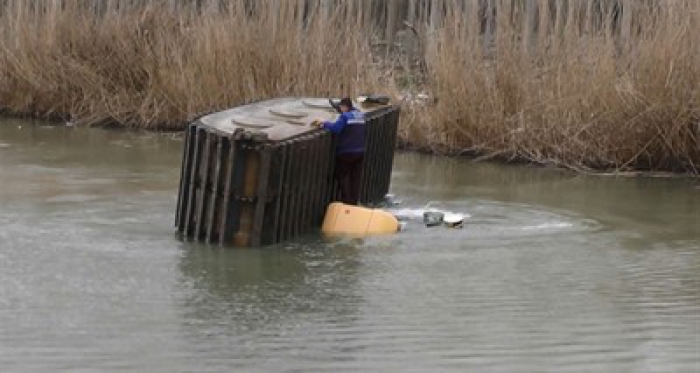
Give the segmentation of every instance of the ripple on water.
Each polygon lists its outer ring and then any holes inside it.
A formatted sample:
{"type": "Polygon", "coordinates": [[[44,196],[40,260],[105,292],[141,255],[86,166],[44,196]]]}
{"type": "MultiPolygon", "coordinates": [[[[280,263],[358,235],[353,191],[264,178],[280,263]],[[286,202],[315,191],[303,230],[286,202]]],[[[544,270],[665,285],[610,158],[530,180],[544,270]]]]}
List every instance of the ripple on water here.
{"type": "Polygon", "coordinates": [[[420,236],[427,239],[431,238],[446,242],[463,240],[476,241],[496,240],[501,244],[507,241],[513,242],[524,238],[551,237],[552,235],[593,232],[600,229],[601,225],[592,219],[582,217],[572,213],[553,211],[529,205],[502,203],[484,200],[465,201],[441,203],[439,211],[461,214],[465,216],[464,228],[458,229],[450,229],[443,227],[426,228],[421,220],[426,207],[414,207],[410,206],[391,209],[391,211],[407,223],[406,230],[396,237],[402,241],[420,236]]]}
{"type": "MultiPolygon", "coordinates": [[[[425,190],[409,189],[417,199],[435,196],[434,184],[450,189],[450,199],[439,208],[469,215],[463,229],[425,228],[421,222],[422,206],[407,205],[412,214],[407,231],[395,236],[357,241],[326,242],[314,236],[259,250],[227,250],[177,241],[172,224],[181,147],[138,154],[160,160],[147,170],[140,167],[143,158],[105,157],[99,165],[76,165],[74,160],[58,160],[49,148],[53,142],[84,160],[96,155],[64,142],[65,136],[50,136],[43,147],[14,146],[0,158],[0,364],[4,371],[423,371],[583,372],[698,371],[700,299],[698,242],[689,235],[654,236],[642,212],[622,213],[625,207],[663,196],[684,196],[673,204],[659,203],[648,209],[661,217],[652,224],[677,224],[694,214],[695,193],[666,187],[636,190],[638,200],[617,202],[617,196],[627,196],[637,183],[624,180],[609,184],[566,177],[565,197],[599,201],[606,206],[587,211],[551,200],[543,205],[504,203],[474,197],[473,188],[463,193],[463,180],[431,182],[425,190]],[[607,222],[624,219],[623,228],[608,226],[607,222]],[[15,163],[8,155],[23,159],[15,163]],[[544,206],[566,206],[560,210],[544,206]]],[[[496,168],[477,187],[497,191],[504,185],[502,168],[496,168]]],[[[549,176],[542,183],[529,179],[529,187],[555,193],[549,176]]],[[[447,169],[446,175],[469,175],[469,170],[447,169]]],[[[405,161],[396,174],[413,175],[405,161]]],[[[521,176],[512,175],[512,183],[522,188],[521,176]]]]}

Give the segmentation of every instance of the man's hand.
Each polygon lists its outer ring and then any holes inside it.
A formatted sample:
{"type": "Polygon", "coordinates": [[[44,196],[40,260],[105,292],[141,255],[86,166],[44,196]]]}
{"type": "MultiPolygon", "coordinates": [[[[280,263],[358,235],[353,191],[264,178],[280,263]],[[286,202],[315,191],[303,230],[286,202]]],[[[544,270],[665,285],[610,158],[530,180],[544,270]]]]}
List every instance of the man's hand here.
{"type": "Polygon", "coordinates": [[[313,120],[311,123],[311,127],[318,128],[322,128],[323,126],[323,122],[319,120],[313,120]]]}

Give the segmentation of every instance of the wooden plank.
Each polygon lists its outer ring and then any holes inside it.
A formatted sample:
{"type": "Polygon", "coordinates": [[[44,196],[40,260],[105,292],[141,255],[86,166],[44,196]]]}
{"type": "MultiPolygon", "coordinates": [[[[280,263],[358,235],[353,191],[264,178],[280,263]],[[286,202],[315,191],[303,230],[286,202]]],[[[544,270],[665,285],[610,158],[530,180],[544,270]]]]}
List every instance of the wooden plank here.
{"type": "Polygon", "coordinates": [[[298,143],[299,151],[298,171],[297,172],[298,178],[295,184],[296,188],[294,208],[292,217],[294,223],[291,238],[294,238],[298,236],[303,226],[303,216],[305,208],[305,198],[306,194],[305,185],[308,168],[308,145],[306,137],[302,137],[298,143]]]}
{"type": "Polygon", "coordinates": [[[190,125],[187,129],[185,139],[185,143],[183,149],[183,162],[181,172],[178,202],[175,225],[181,232],[184,228],[184,224],[189,195],[188,193],[191,181],[191,172],[190,170],[192,166],[193,154],[195,148],[196,136],[196,126],[190,125]]]}
{"type": "MultiPolygon", "coordinates": [[[[369,116],[366,120],[365,129],[365,149],[364,158],[367,159],[371,157],[371,151],[373,136],[371,132],[373,123],[374,123],[374,118],[369,118],[369,116]]],[[[366,160],[364,161],[362,166],[361,173],[360,185],[359,198],[360,202],[364,202],[367,186],[367,176],[369,173],[366,160]]]]}
{"type": "Polygon", "coordinates": [[[366,130],[365,151],[361,174],[360,187],[360,202],[366,203],[370,184],[370,180],[372,172],[371,167],[371,161],[374,155],[374,144],[376,140],[374,131],[375,132],[377,124],[377,118],[374,117],[366,123],[366,130]]]}
{"type": "Polygon", "coordinates": [[[379,143],[378,134],[381,128],[381,124],[382,116],[374,117],[371,121],[370,127],[366,128],[369,130],[368,137],[367,147],[363,164],[363,171],[361,181],[362,188],[361,189],[361,201],[365,203],[371,202],[371,197],[374,180],[376,176],[376,163],[378,160],[378,150],[380,145],[379,143]]]}
{"type": "Polygon", "coordinates": [[[330,134],[326,132],[321,134],[321,157],[320,159],[321,163],[320,167],[322,171],[321,184],[321,204],[325,210],[325,207],[330,203],[331,193],[331,186],[333,183],[333,168],[329,165],[331,165],[335,156],[332,139],[330,134]]]}
{"type": "Polygon", "coordinates": [[[332,174],[333,176],[331,186],[331,201],[340,201],[340,192],[337,178],[336,177],[336,158],[337,138],[333,137],[332,141],[333,157],[332,161],[330,162],[332,174]]]}
{"type": "Polygon", "coordinates": [[[291,238],[297,237],[303,224],[304,215],[306,207],[305,205],[306,185],[305,186],[308,167],[308,141],[306,137],[301,137],[298,145],[299,147],[299,153],[300,157],[298,163],[298,179],[295,185],[296,189],[295,198],[295,207],[296,209],[293,216],[293,232],[291,238]]]}
{"type": "Polygon", "coordinates": [[[251,243],[254,213],[254,208],[253,203],[257,189],[258,181],[257,177],[261,159],[261,156],[257,150],[253,148],[252,144],[248,142],[243,149],[244,154],[243,159],[244,168],[242,177],[239,179],[242,183],[242,191],[239,202],[239,219],[237,232],[234,235],[234,246],[239,247],[249,247],[251,243]]]}
{"type": "Polygon", "coordinates": [[[381,191],[383,188],[382,181],[383,177],[383,173],[385,169],[387,144],[386,141],[386,131],[389,124],[389,113],[382,113],[381,125],[378,132],[378,138],[377,159],[375,164],[376,170],[373,178],[371,202],[376,204],[382,200],[381,191]]]}
{"type": "Polygon", "coordinates": [[[383,151],[386,145],[382,142],[383,138],[383,133],[386,126],[387,120],[386,112],[382,112],[378,120],[375,136],[375,141],[374,158],[371,165],[372,169],[371,178],[369,182],[369,203],[377,203],[377,194],[380,186],[379,182],[381,175],[383,159],[383,151]]]}
{"type": "Polygon", "coordinates": [[[389,114],[386,132],[386,153],[384,161],[384,167],[382,171],[382,178],[381,182],[382,186],[381,196],[382,198],[389,192],[391,180],[391,175],[393,167],[393,161],[395,152],[397,127],[399,116],[399,108],[394,108],[389,114]]]}
{"type": "Polygon", "coordinates": [[[378,115],[374,135],[373,156],[369,165],[371,170],[370,177],[368,181],[368,189],[367,202],[374,204],[379,201],[377,195],[381,188],[381,184],[380,184],[384,162],[384,158],[386,149],[385,136],[385,131],[387,123],[387,110],[383,109],[378,115]]]}
{"type": "Polygon", "coordinates": [[[383,142],[382,167],[378,182],[380,190],[378,192],[376,198],[383,200],[388,191],[389,187],[391,170],[391,164],[393,157],[393,140],[392,142],[393,134],[393,124],[395,119],[393,110],[387,113],[387,119],[385,123],[385,127],[383,133],[383,142]]]}
{"type": "Polygon", "coordinates": [[[182,157],[181,165],[181,169],[179,182],[178,193],[178,197],[176,210],[176,214],[174,223],[176,227],[179,227],[179,223],[180,219],[182,202],[184,192],[183,189],[184,180],[185,180],[184,174],[186,169],[188,150],[188,145],[189,129],[186,129],[185,132],[182,157]]]}
{"type": "Polygon", "coordinates": [[[280,182],[282,178],[283,159],[282,148],[279,142],[270,143],[271,161],[266,202],[264,210],[264,216],[262,225],[261,242],[263,246],[276,243],[278,229],[277,225],[280,217],[277,215],[279,198],[279,192],[280,182]]]}
{"type": "Polygon", "coordinates": [[[236,158],[235,155],[236,149],[234,140],[230,137],[225,140],[228,146],[226,147],[224,157],[226,159],[225,164],[223,198],[221,209],[221,217],[219,220],[219,244],[222,245],[226,242],[226,234],[228,227],[228,215],[229,205],[231,198],[233,180],[233,171],[236,158]]]}
{"type": "Polygon", "coordinates": [[[195,239],[199,240],[202,238],[205,216],[204,217],[206,201],[209,194],[207,186],[209,182],[210,157],[211,149],[212,135],[205,130],[205,138],[202,158],[202,162],[200,166],[200,180],[199,191],[197,198],[196,223],[194,235],[195,239]]]}
{"type": "Polygon", "coordinates": [[[313,229],[315,225],[315,218],[318,213],[318,202],[319,190],[318,185],[319,183],[318,176],[319,178],[320,154],[319,150],[320,146],[320,136],[316,133],[312,133],[310,141],[310,160],[309,164],[310,172],[309,176],[308,199],[309,204],[306,219],[307,225],[305,231],[306,234],[313,229]]]}
{"type": "Polygon", "coordinates": [[[380,113],[375,122],[373,131],[372,154],[371,158],[366,161],[369,171],[367,183],[367,202],[372,203],[373,202],[373,196],[381,160],[381,134],[384,123],[384,115],[380,113]]]}
{"type": "Polygon", "coordinates": [[[324,152],[324,140],[323,133],[317,133],[314,138],[313,169],[314,173],[312,177],[312,187],[310,191],[313,197],[311,209],[312,213],[310,219],[311,229],[315,228],[320,224],[325,206],[323,204],[323,190],[326,183],[324,179],[325,164],[324,160],[327,156],[324,152]]]}
{"type": "Polygon", "coordinates": [[[223,173],[221,172],[222,168],[223,141],[221,137],[215,134],[214,140],[215,138],[216,155],[214,159],[216,163],[214,166],[214,174],[212,180],[213,184],[212,187],[211,197],[209,200],[209,205],[207,217],[206,232],[206,238],[205,236],[206,243],[211,243],[214,237],[216,218],[216,213],[221,210],[219,195],[220,191],[221,178],[223,173]]]}
{"type": "Polygon", "coordinates": [[[315,180],[314,179],[316,172],[316,150],[315,152],[316,142],[314,136],[310,135],[305,138],[306,146],[306,158],[304,170],[304,181],[303,183],[304,193],[301,193],[302,199],[302,208],[300,234],[308,233],[312,225],[314,212],[313,208],[315,207],[313,202],[315,197],[312,191],[312,187],[315,180]]]}
{"type": "Polygon", "coordinates": [[[312,170],[310,194],[312,198],[310,207],[311,215],[309,218],[309,230],[316,228],[319,222],[318,217],[322,214],[318,211],[321,209],[321,193],[323,182],[321,178],[322,176],[322,159],[324,155],[322,153],[322,138],[320,133],[314,133],[312,158],[313,162],[312,170]]]}
{"type": "Polygon", "coordinates": [[[232,244],[235,236],[239,228],[242,211],[241,202],[237,199],[244,194],[245,165],[246,161],[243,146],[243,142],[236,140],[235,133],[232,137],[233,154],[231,155],[232,159],[232,170],[230,178],[231,182],[230,189],[228,195],[229,200],[226,206],[226,222],[224,234],[223,244],[228,245],[232,244]]]}
{"type": "Polygon", "coordinates": [[[278,231],[277,241],[284,241],[288,236],[290,215],[292,195],[292,186],[291,184],[294,167],[295,158],[295,154],[293,146],[293,141],[289,141],[284,144],[285,159],[285,172],[283,173],[280,197],[280,219],[278,231]]]}
{"type": "Polygon", "coordinates": [[[300,139],[299,146],[300,155],[298,175],[299,177],[296,184],[295,207],[293,218],[294,221],[292,237],[296,237],[302,232],[304,225],[307,206],[307,186],[309,167],[308,168],[309,154],[309,149],[308,138],[304,136],[300,139]]]}
{"type": "Polygon", "coordinates": [[[280,144],[278,144],[277,151],[279,155],[277,165],[276,179],[274,183],[274,204],[271,213],[273,216],[271,220],[272,227],[271,228],[271,244],[277,243],[280,239],[282,204],[284,200],[283,194],[284,190],[284,177],[287,170],[288,152],[288,147],[285,142],[280,144]]]}
{"type": "Polygon", "coordinates": [[[291,146],[291,160],[290,168],[291,172],[288,184],[289,194],[287,203],[288,207],[286,214],[287,225],[285,231],[284,240],[288,239],[294,235],[294,229],[296,222],[296,216],[298,208],[297,205],[297,196],[300,191],[298,187],[300,166],[301,154],[299,149],[300,145],[298,141],[294,140],[291,146]]]}
{"type": "Polygon", "coordinates": [[[197,177],[201,160],[202,144],[203,138],[202,134],[203,130],[196,128],[195,131],[194,142],[195,140],[194,159],[190,171],[190,182],[188,194],[187,209],[184,219],[184,222],[182,230],[186,236],[190,237],[193,226],[192,217],[195,211],[196,197],[196,185],[200,182],[197,177]]]}
{"type": "Polygon", "coordinates": [[[382,198],[380,196],[382,188],[383,173],[385,168],[386,154],[386,132],[388,125],[388,113],[383,113],[380,120],[380,125],[377,132],[377,149],[374,174],[373,173],[371,188],[370,203],[376,203],[380,202],[382,198]]]}
{"type": "Polygon", "coordinates": [[[268,199],[268,191],[272,151],[272,149],[268,146],[263,146],[260,150],[260,161],[258,175],[256,196],[256,202],[253,220],[252,232],[250,240],[252,246],[256,247],[261,245],[262,240],[263,222],[265,210],[268,199]]]}
{"type": "Polygon", "coordinates": [[[393,168],[393,163],[395,155],[396,149],[397,132],[400,116],[400,108],[396,107],[391,114],[391,119],[389,131],[389,137],[388,148],[389,152],[387,157],[386,164],[387,166],[384,172],[384,187],[385,189],[384,194],[388,193],[390,189],[391,179],[393,168]]]}

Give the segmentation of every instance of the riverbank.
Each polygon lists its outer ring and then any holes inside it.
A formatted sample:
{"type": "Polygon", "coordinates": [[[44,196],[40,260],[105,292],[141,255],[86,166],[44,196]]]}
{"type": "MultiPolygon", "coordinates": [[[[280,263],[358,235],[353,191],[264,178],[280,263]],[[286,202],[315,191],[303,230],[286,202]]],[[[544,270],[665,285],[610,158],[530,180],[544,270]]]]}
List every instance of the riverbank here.
{"type": "Polygon", "coordinates": [[[700,44],[694,36],[700,32],[700,3],[683,0],[662,2],[654,6],[638,6],[625,13],[614,7],[593,10],[580,1],[562,9],[534,2],[536,10],[516,6],[493,8],[490,13],[456,4],[445,4],[442,12],[417,12],[389,48],[378,47],[382,18],[369,17],[367,10],[350,1],[329,9],[316,1],[259,1],[252,5],[240,1],[201,3],[199,9],[166,7],[156,1],[129,2],[103,1],[99,7],[59,1],[38,5],[16,0],[7,2],[0,18],[0,106],[15,114],[57,118],[79,125],[117,124],[124,127],[154,130],[180,130],[194,114],[272,97],[294,95],[334,96],[368,91],[389,93],[404,105],[400,138],[403,146],[444,154],[463,154],[483,158],[561,166],[582,171],[666,171],[700,174],[700,44]],[[423,92],[423,97],[404,92],[423,92]]]}

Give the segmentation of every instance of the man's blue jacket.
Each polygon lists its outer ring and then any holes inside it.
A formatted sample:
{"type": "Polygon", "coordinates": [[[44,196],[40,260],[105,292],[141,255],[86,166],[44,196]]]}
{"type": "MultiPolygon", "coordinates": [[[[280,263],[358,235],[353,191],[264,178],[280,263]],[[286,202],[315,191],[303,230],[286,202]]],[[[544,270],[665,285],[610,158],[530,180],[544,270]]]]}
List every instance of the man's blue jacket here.
{"type": "Polygon", "coordinates": [[[365,149],[365,118],[363,113],[355,109],[342,113],[335,122],[324,122],[322,127],[339,136],[336,150],[336,154],[364,153],[365,149]]]}

